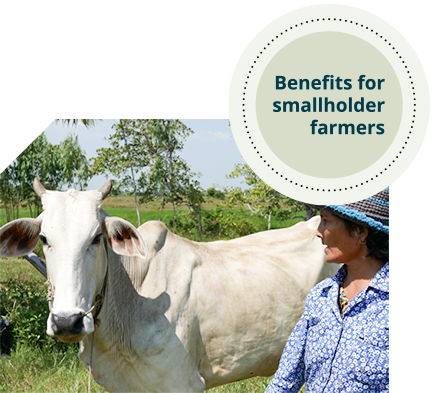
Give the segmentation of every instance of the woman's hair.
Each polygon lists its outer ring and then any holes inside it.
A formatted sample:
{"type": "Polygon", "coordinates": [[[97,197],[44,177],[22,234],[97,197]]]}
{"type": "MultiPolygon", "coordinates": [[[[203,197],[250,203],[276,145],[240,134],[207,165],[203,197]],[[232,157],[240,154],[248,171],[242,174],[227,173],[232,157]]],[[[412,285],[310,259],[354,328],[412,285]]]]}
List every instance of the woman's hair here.
{"type": "MultiPolygon", "coordinates": [[[[378,230],[370,228],[368,228],[368,235],[366,239],[365,245],[369,253],[368,253],[367,257],[374,257],[382,261],[387,262],[389,261],[389,236],[388,234],[378,230]]],[[[357,224],[349,220],[343,219],[346,228],[351,236],[354,232],[356,235],[356,229],[363,231],[365,227],[357,224]]]]}

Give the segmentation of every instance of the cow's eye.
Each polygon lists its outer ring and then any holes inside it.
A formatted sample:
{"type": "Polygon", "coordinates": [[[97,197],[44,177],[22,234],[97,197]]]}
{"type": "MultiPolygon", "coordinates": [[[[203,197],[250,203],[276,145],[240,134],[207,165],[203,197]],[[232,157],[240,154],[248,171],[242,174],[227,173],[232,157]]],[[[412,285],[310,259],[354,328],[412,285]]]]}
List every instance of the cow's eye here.
{"type": "Polygon", "coordinates": [[[102,234],[97,234],[99,235],[96,235],[91,244],[93,245],[95,244],[99,244],[100,242],[100,240],[102,236],[102,234]]]}
{"type": "Polygon", "coordinates": [[[40,240],[42,241],[43,245],[47,245],[47,243],[48,245],[47,240],[45,236],[40,234],[39,237],[40,240]]]}

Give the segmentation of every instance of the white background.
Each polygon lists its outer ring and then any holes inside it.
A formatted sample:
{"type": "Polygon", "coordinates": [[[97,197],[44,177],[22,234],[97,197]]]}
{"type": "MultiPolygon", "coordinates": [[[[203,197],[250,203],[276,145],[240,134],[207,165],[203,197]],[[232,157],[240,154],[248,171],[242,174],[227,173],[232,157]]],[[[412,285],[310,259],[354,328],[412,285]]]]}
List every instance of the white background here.
{"type": "MultiPolygon", "coordinates": [[[[304,6],[327,3],[322,1],[232,1],[213,2],[193,1],[173,2],[115,1],[35,2],[0,2],[0,48],[1,52],[0,99],[1,120],[0,170],[4,169],[26,146],[56,118],[228,118],[228,99],[231,76],[242,51],[259,31],[281,15],[304,6]]],[[[430,125],[422,148],[412,165],[391,187],[391,392],[422,392],[432,389],[433,361],[433,330],[431,314],[432,263],[430,213],[432,201],[433,139],[430,125]]],[[[430,2],[414,0],[406,2],[364,0],[360,1],[338,1],[334,3],[355,6],[375,14],[393,26],[406,38],[420,58],[431,88],[433,75],[431,40],[433,36],[430,2]]]]}

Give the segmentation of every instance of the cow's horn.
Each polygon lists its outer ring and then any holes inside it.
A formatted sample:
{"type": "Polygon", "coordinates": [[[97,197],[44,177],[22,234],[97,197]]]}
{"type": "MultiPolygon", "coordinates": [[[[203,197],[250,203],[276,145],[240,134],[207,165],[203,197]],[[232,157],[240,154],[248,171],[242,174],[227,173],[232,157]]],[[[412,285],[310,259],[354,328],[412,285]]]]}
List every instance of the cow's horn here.
{"type": "Polygon", "coordinates": [[[33,184],[33,188],[36,194],[37,194],[40,198],[42,194],[46,192],[46,191],[45,187],[41,184],[38,178],[35,178],[33,184]]]}
{"type": "Polygon", "coordinates": [[[110,179],[105,182],[105,183],[99,190],[102,194],[102,199],[105,199],[110,192],[112,187],[112,180],[110,179]]]}

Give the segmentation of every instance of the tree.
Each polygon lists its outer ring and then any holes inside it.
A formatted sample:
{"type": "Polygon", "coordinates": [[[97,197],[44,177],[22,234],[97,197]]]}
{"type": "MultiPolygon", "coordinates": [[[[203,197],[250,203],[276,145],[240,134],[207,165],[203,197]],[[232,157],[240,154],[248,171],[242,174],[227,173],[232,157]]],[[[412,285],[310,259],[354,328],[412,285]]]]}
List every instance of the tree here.
{"type": "Polygon", "coordinates": [[[61,161],[58,155],[57,147],[49,142],[44,133],[31,144],[27,148],[17,159],[17,162],[21,177],[20,182],[22,189],[22,201],[26,200],[31,214],[33,213],[37,216],[42,209],[40,198],[34,193],[33,186],[33,182],[35,177],[41,180],[47,189],[56,190],[62,188],[62,175],[60,171],[60,167],[61,161]],[[32,205],[35,208],[35,212],[32,212],[32,205]]]}
{"type": "Polygon", "coordinates": [[[33,192],[33,182],[35,177],[39,178],[47,189],[56,190],[61,189],[63,185],[72,185],[77,181],[85,185],[90,177],[88,170],[89,165],[85,153],[80,147],[76,136],[70,134],[58,145],[51,144],[47,139],[45,133],[42,133],[23,151],[5,171],[0,174],[0,198],[6,213],[6,220],[10,221],[19,217],[19,209],[21,205],[27,206],[32,217],[39,215],[42,209],[40,198],[33,192]]]}
{"type": "MultiPolygon", "coordinates": [[[[6,217],[6,221],[8,222],[18,218],[19,216],[20,196],[18,191],[19,189],[15,186],[18,182],[18,169],[15,161],[0,174],[0,200],[5,210],[6,217]]],[[[1,222],[0,225],[4,225],[1,222]]]]}
{"type": "Polygon", "coordinates": [[[273,215],[284,206],[288,212],[300,210],[305,208],[304,204],[295,200],[285,196],[272,188],[259,178],[247,164],[237,164],[233,172],[225,176],[230,179],[237,178],[242,178],[249,188],[244,192],[238,187],[232,187],[227,190],[226,202],[229,206],[240,205],[241,207],[246,206],[254,214],[267,219],[268,231],[271,227],[271,220],[273,215]]]}
{"type": "Polygon", "coordinates": [[[82,150],[78,140],[78,136],[73,134],[68,134],[66,138],[60,143],[57,149],[57,153],[59,168],[63,176],[62,182],[70,187],[78,188],[81,190],[85,189],[91,176],[90,166],[84,150],[82,150]]]}
{"type": "Polygon", "coordinates": [[[142,120],[140,125],[145,137],[144,144],[150,160],[149,171],[143,172],[138,182],[143,192],[142,202],[148,202],[157,196],[161,198],[160,212],[167,201],[173,205],[173,233],[176,229],[176,206],[184,203],[195,217],[199,234],[202,235],[202,229],[200,209],[204,199],[204,192],[201,188],[199,182],[195,179],[199,174],[192,172],[188,164],[178,154],[182,149],[186,138],[194,132],[179,120],[154,119],[152,120],[142,120]]]}
{"type": "Polygon", "coordinates": [[[93,159],[93,172],[98,173],[109,173],[117,177],[121,186],[125,189],[132,189],[134,194],[138,221],[138,225],[141,224],[139,216],[138,202],[145,203],[161,197],[160,214],[164,205],[168,202],[173,205],[173,229],[175,233],[176,221],[176,206],[182,203],[186,204],[197,218],[199,231],[201,232],[200,212],[202,197],[198,181],[192,179],[198,174],[192,173],[187,163],[177,154],[182,150],[185,139],[193,132],[179,120],[157,119],[136,119],[134,120],[120,120],[118,124],[112,125],[116,132],[109,137],[110,147],[97,150],[98,156],[93,159]],[[137,201],[137,193],[141,193],[141,199],[137,201]]]}
{"type": "Polygon", "coordinates": [[[102,148],[97,150],[98,156],[93,158],[92,173],[100,173],[111,174],[118,178],[119,186],[125,189],[132,189],[134,194],[138,226],[141,226],[137,196],[137,186],[135,178],[138,173],[144,168],[149,165],[149,159],[146,153],[146,147],[144,143],[145,137],[140,127],[137,127],[136,120],[130,120],[122,119],[111,127],[116,130],[115,133],[109,136],[110,148],[102,148]]]}
{"type": "Polygon", "coordinates": [[[206,195],[210,198],[214,198],[223,200],[225,198],[225,194],[224,192],[217,189],[215,184],[213,184],[212,187],[208,188],[206,191],[206,195]]]}
{"type": "Polygon", "coordinates": [[[205,200],[204,197],[204,191],[201,187],[199,181],[192,178],[201,175],[191,171],[191,169],[185,161],[178,156],[176,160],[173,164],[172,172],[167,176],[165,178],[165,184],[169,191],[169,197],[171,202],[175,205],[176,202],[184,203],[189,209],[195,218],[197,223],[197,229],[200,236],[203,234],[200,209],[205,200]]]}
{"type": "Polygon", "coordinates": [[[98,119],[55,119],[56,123],[60,121],[62,121],[63,124],[75,126],[80,123],[84,125],[87,128],[94,126],[99,122],[102,122],[102,120],[98,119]]]}

